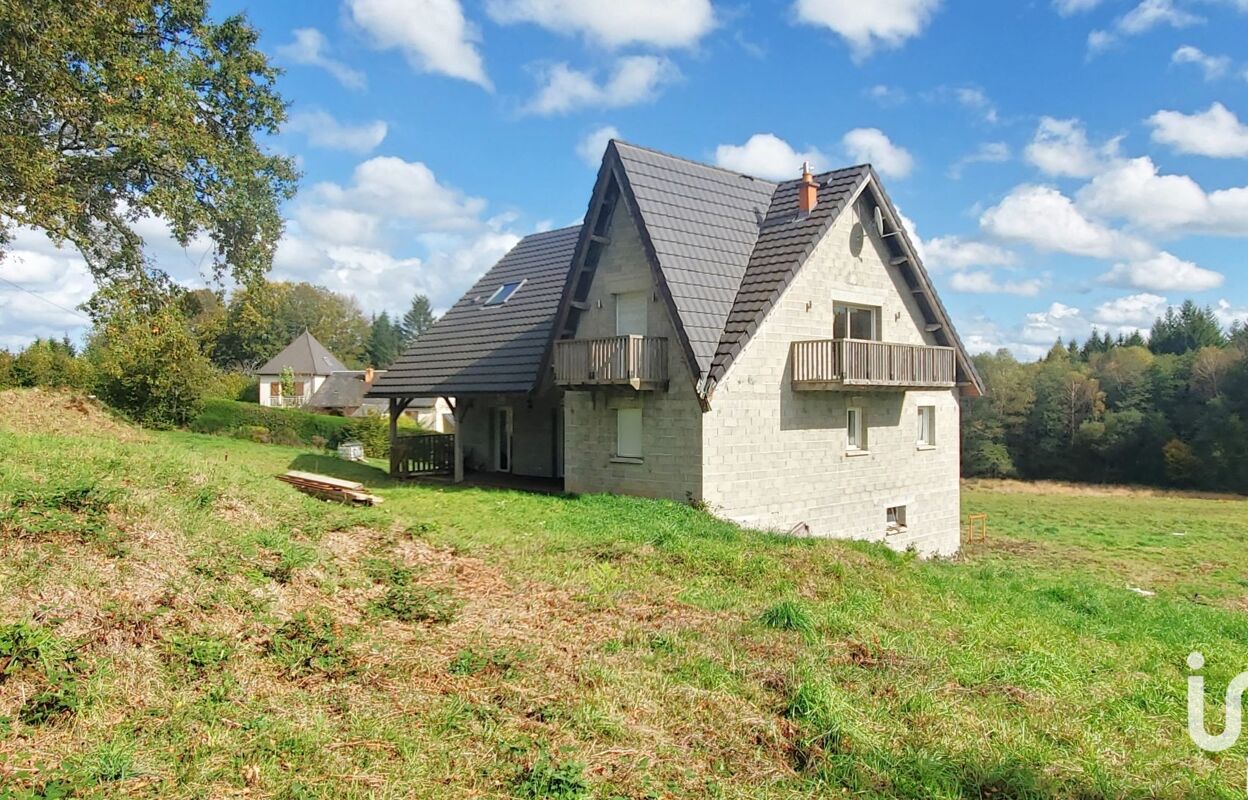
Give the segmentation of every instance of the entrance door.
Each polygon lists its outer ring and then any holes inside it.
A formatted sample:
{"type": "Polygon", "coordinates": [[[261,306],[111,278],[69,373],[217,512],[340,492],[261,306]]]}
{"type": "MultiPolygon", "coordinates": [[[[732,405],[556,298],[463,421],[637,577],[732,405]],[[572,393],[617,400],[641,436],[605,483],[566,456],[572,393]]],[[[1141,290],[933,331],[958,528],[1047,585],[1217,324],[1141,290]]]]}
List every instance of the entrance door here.
{"type": "Polygon", "coordinates": [[[494,415],[493,425],[494,437],[493,445],[495,470],[499,472],[512,472],[512,442],[513,438],[512,423],[512,408],[496,408],[491,411],[494,415]]]}

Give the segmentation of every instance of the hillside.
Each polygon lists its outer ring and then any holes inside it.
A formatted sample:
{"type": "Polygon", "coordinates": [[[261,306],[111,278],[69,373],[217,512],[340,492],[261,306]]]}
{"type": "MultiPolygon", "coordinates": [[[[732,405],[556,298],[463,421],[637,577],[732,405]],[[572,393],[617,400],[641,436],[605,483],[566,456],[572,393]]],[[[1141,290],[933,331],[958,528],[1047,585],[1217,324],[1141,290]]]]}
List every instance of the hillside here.
{"type": "Polygon", "coordinates": [[[967,508],[992,514],[993,541],[957,562],[925,563],[869,545],[789,539],[739,530],[685,506],[624,498],[557,498],[496,491],[392,485],[379,470],[292,448],[194,434],[137,432],[88,403],[57,394],[0,392],[0,796],[221,797],[959,797],[1240,797],[1244,787],[1240,747],[1216,757],[1200,754],[1186,737],[1184,657],[1194,648],[1206,654],[1209,685],[1219,687],[1248,663],[1248,508],[1242,500],[1007,491],[989,484],[966,493],[967,508]],[[352,509],[313,500],[272,479],[292,467],[361,479],[387,500],[379,509],[352,509]]]}

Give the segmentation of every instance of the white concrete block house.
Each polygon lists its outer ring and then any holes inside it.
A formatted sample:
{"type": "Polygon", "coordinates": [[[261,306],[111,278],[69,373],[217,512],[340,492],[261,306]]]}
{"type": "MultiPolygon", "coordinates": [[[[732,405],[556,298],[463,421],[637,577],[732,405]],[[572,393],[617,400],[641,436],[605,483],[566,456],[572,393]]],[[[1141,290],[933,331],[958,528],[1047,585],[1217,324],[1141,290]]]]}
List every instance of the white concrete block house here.
{"type": "Polygon", "coordinates": [[[399,476],[439,470],[505,473],[561,480],[565,491],[619,493],[697,502],[721,516],[755,528],[874,540],[928,554],[950,554],[959,548],[959,393],[981,394],[981,382],[875,172],[866,165],[775,183],[614,141],[608,145],[583,225],[526,237],[375,382],[370,396],[389,398],[392,415],[416,398],[446,397],[459,423],[451,460],[429,452],[430,443],[397,441],[391,467],[399,476]]]}

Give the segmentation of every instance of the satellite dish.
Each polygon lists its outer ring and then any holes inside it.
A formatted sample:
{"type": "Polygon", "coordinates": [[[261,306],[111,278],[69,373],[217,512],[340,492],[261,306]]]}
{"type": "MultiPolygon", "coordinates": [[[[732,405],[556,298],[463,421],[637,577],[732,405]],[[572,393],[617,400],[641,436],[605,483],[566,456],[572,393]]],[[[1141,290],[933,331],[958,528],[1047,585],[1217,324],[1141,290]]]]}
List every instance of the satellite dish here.
{"type": "Polygon", "coordinates": [[[874,209],[874,223],[877,233],[882,237],[885,235],[883,214],[880,206],[876,206],[874,209]]]}

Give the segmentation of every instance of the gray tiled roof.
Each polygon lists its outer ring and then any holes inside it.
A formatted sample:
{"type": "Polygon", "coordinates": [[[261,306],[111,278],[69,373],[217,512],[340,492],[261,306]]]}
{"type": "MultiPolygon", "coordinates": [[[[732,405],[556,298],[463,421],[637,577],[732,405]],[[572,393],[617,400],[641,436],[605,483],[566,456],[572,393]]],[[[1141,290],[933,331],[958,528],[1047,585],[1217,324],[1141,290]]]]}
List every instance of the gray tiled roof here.
{"type": "Polygon", "coordinates": [[[256,372],[261,375],[279,375],[288,367],[297,375],[329,375],[336,371],[345,371],[346,367],[306,330],[256,372]]]}
{"type": "Polygon", "coordinates": [[[449,396],[496,393],[521,393],[533,390],[538,383],[540,366],[552,337],[552,328],[581,227],[575,226],[526,236],[492,268],[477,283],[373,383],[372,396],[449,396]],[[521,280],[525,282],[505,304],[488,307],[481,305],[501,284],[521,280]]]}
{"type": "Polygon", "coordinates": [[[809,215],[798,215],[798,179],[783,183],[776,189],[720,337],[709,374],[712,380],[718,380],[772,307],[817,243],[845,209],[846,205],[870,175],[870,166],[857,166],[813,176],[818,185],[816,205],[809,215]]]}
{"type": "MultiPolygon", "coordinates": [[[[365,371],[338,371],[329,376],[307,401],[307,405],[314,408],[338,409],[359,407],[365,403],[364,396],[368,386],[365,382],[365,371]]],[[[379,377],[383,372],[379,371],[374,374],[379,377]]]]}
{"type": "Polygon", "coordinates": [[[625,180],[631,188],[662,273],[701,374],[708,373],[764,220],[776,189],[775,183],[616,141],[625,180]]]}

